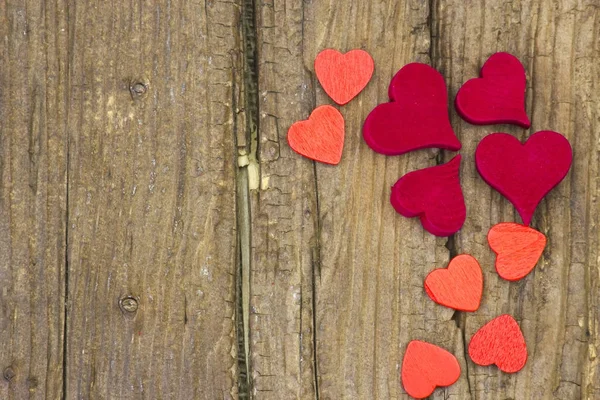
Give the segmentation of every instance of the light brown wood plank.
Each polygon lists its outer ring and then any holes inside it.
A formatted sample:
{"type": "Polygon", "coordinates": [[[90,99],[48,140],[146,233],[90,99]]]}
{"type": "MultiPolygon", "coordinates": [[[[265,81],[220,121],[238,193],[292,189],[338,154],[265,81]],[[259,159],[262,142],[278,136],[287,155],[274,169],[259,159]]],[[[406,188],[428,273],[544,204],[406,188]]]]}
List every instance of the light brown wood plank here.
{"type": "MultiPolygon", "coordinates": [[[[388,101],[388,85],[393,75],[404,65],[411,62],[429,63],[430,30],[428,5],[418,1],[373,2],[331,1],[315,3],[307,15],[305,65],[312,71],[311,62],[321,48],[332,47],[344,51],[362,47],[373,55],[376,67],[372,82],[358,98],[340,109],[346,120],[346,140],[342,162],[334,168],[317,164],[317,172],[321,228],[320,240],[322,260],[320,279],[317,283],[317,352],[320,398],[333,399],[387,399],[408,398],[401,385],[399,377],[404,350],[409,341],[415,339],[425,340],[443,347],[457,355],[463,365],[462,337],[452,318],[453,312],[433,304],[423,291],[423,280],[428,272],[447,263],[449,256],[445,238],[437,238],[423,231],[419,219],[405,219],[395,212],[389,202],[390,188],[404,173],[437,164],[438,149],[414,152],[403,156],[390,157],[374,153],[362,139],[362,125],[369,112],[378,104],[388,101]]],[[[468,391],[466,379],[462,379],[450,389],[436,391],[436,397],[461,396],[468,391]]],[[[316,86],[317,104],[330,102],[320,87],[316,86]]]]}
{"type": "MultiPolygon", "coordinates": [[[[430,269],[447,261],[446,239],[438,239],[423,233],[417,221],[403,219],[395,214],[388,201],[389,188],[404,172],[436,164],[436,150],[419,152],[403,157],[385,157],[372,152],[362,140],[361,127],[365,116],[376,104],[387,100],[387,87],[392,76],[401,66],[410,61],[429,62],[428,9],[419,2],[308,2],[303,7],[275,1],[261,3],[259,26],[259,129],[260,183],[269,181],[257,190],[253,210],[254,263],[252,272],[253,318],[251,326],[253,383],[257,398],[313,398],[318,384],[318,398],[398,398],[403,392],[399,380],[399,368],[404,348],[410,339],[427,339],[462,355],[462,339],[450,312],[435,306],[425,298],[421,280],[430,269]],[[305,119],[316,105],[331,103],[318,84],[313,72],[313,62],[318,51],[327,47],[348,50],[359,47],[372,53],[376,63],[375,76],[365,92],[341,110],[346,119],[347,134],[342,163],[336,167],[317,165],[313,172],[311,161],[301,158],[290,150],[286,140],[287,129],[296,120],[305,119]],[[311,363],[316,338],[318,381],[310,381],[311,363]],[[316,311],[316,334],[313,338],[311,315],[316,311]],[[315,197],[315,185],[318,189],[318,206],[315,197]]],[[[467,391],[465,379],[447,392],[460,394],[467,391]]]]}
{"type": "Polygon", "coordinates": [[[66,152],[67,138],[64,119],[67,112],[66,93],[66,16],[63,1],[42,2],[33,1],[5,1],[0,4],[0,281],[0,399],[60,399],[63,391],[63,345],[65,274],[66,172],[66,152]]]}
{"type": "Polygon", "coordinates": [[[313,105],[310,75],[303,66],[302,28],[304,23],[304,6],[302,2],[272,1],[256,1],[256,38],[258,59],[257,116],[258,124],[257,149],[251,153],[250,182],[252,217],[252,247],[249,348],[251,355],[251,374],[254,399],[314,399],[316,394],[313,346],[313,275],[318,268],[317,217],[318,211],[313,163],[299,157],[289,149],[286,138],[287,129],[294,121],[306,118],[313,105]]]}
{"type": "Polygon", "coordinates": [[[69,139],[69,283],[67,399],[237,399],[237,369],[234,315],[236,255],[235,208],[235,143],[234,120],[238,38],[239,3],[222,1],[109,1],[71,1],[69,11],[71,41],[69,139]]]}
{"type": "Polygon", "coordinates": [[[599,378],[596,357],[598,342],[598,226],[600,215],[598,205],[599,142],[598,87],[599,28],[597,3],[581,1],[526,1],[501,4],[494,1],[471,2],[437,1],[435,16],[437,41],[434,47],[434,61],[447,78],[453,96],[464,81],[477,75],[483,62],[495,51],[510,51],[523,62],[528,74],[527,109],[533,125],[529,131],[507,125],[476,127],[465,123],[453,113],[453,124],[463,143],[463,163],[462,178],[468,213],[466,224],[456,237],[455,252],[470,253],[479,259],[485,273],[485,289],[481,308],[476,313],[461,316],[467,339],[486,321],[502,313],[510,313],[521,323],[528,346],[529,360],[524,369],[516,375],[503,374],[494,367],[479,367],[470,362],[468,373],[474,399],[512,398],[517,399],[594,399],[598,397],[599,378]],[[531,224],[548,236],[548,244],[542,259],[533,273],[518,282],[510,283],[499,278],[494,269],[494,256],[487,244],[486,235],[491,225],[504,221],[521,221],[512,205],[482,181],[476,171],[473,156],[477,144],[488,133],[499,131],[512,133],[523,140],[537,130],[557,130],[571,141],[574,151],[574,165],[566,179],[542,201],[531,224]]]}

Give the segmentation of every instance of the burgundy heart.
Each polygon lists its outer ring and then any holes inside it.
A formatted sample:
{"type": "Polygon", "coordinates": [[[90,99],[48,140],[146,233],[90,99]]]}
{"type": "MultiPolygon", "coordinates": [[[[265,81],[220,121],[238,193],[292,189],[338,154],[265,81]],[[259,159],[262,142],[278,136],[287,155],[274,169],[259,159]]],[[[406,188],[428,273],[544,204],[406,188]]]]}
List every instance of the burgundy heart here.
{"type": "Polygon", "coordinates": [[[540,131],[535,133],[523,144],[516,138],[506,133],[494,133],[485,137],[479,144],[476,150],[475,157],[476,165],[479,173],[486,182],[513,203],[520,215],[525,225],[529,225],[533,214],[537,206],[544,196],[551,190],[565,177],[569,170],[572,162],[572,150],[569,141],[561,134],[551,131],[540,131]]]}
{"type": "Polygon", "coordinates": [[[466,209],[462,190],[460,185],[459,172],[461,156],[457,155],[448,163],[411,172],[400,178],[392,188],[391,202],[395,210],[402,215],[409,218],[419,216],[424,229],[437,236],[448,236],[457,232],[463,226],[466,216],[466,209]]]}
{"type": "Polygon", "coordinates": [[[526,128],[530,127],[530,122],[524,108],[526,83],[526,76],[524,67],[518,59],[509,53],[500,52],[494,54],[486,61],[481,70],[480,78],[469,79],[458,91],[455,101],[456,109],[463,119],[473,124],[482,125],[486,124],[509,123],[516,124],[526,128]]]}
{"type": "Polygon", "coordinates": [[[441,74],[428,65],[417,63],[411,63],[399,70],[393,78],[389,87],[389,95],[391,102],[377,105],[367,117],[363,126],[363,136],[367,144],[376,152],[388,155],[398,155],[415,150],[430,147],[448,149],[454,151],[461,149],[461,145],[454,133],[449,121],[447,102],[447,91],[445,81],[441,74]]]}

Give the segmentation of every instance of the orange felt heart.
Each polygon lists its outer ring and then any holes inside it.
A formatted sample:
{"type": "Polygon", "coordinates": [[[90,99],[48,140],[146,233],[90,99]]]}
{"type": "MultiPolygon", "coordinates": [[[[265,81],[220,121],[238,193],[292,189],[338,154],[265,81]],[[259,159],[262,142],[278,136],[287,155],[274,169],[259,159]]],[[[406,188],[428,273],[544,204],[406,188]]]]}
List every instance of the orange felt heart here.
{"type": "Polygon", "coordinates": [[[374,62],[370,54],[362,50],[353,50],[343,54],[338,51],[331,49],[327,49],[320,52],[316,57],[314,66],[316,75],[326,93],[338,104],[343,105],[347,103],[362,91],[371,79],[374,69],[374,62]]]}
{"type": "Polygon", "coordinates": [[[437,386],[448,386],[453,384],[458,380],[461,371],[460,366],[455,356],[446,350],[432,344],[423,341],[413,340],[408,344],[402,364],[401,375],[402,384],[407,393],[414,398],[421,399],[425,398],[431,395],[437,386]]]}
{"type": "Polygon", "coordinates": [[[339,163],[342,154],[344,139],[344,119],[340,112],[332,106],[325,105],[316,108],[307,120],[300,121],[293,124],[288,131],[288,142],[291,148],[298,153],[308,158],[321,162],[334,165],[339,163]]]}
{"type": "Polygon", "coordinates": [[[494,364],[502,371],[508,373],[513,373],[522,369],[526,363],[528,355],[526,343],[519,325],[511,315],[506,314],[498,317],[492,320],[479,329],[472,338],[468,347],[468,353],[474,363],[483,366],[494,364]]]}
{"type": "Polygon", "coordinates": [[[496,263],[496,269],[499,275],[503,278],[510,281],[515,281],[520,279],[527,275],[536,265],[546,245],[546,239],[545,235],[538,231],[527,226],[515,223],[501,223],[492,227],[488,234],[488,242],[492,250],[497,254],[496,263]]]}
{"type": "Polygon", "coordinates": [[[464,254],[453,258],[446,269],[437,269],[433,271],[426,277],[424,285],[426,291],[428,295],[434,302],[447,307],[462,311],[476,311],[479,307],[483,289],[483,277],[481,268],[477,260],[473,257],[469,255],[464,254]]]}

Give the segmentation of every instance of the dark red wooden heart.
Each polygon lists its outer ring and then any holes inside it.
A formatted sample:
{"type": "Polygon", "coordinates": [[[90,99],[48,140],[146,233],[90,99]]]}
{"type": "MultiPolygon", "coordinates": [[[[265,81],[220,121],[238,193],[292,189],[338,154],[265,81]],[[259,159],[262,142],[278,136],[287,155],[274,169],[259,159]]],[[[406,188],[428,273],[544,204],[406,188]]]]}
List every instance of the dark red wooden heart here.
{"type": "Polygon", "coordinates": [[[494,54],[486,61],[481,70],[480,78],[476,78],[469,80],[459,89],[455,101],[457,111],[463,119],[471,123],[480,125],[505,123],[516,124],[526,128],[530,127],[530,122],[525,110],[525,100],[526,78],[525,69],[519,60],[511,54],[501,52],[494,54]]]}
{"type": "Polygon", "coordinates": [[[483,288],[483,276],[481,268],[477,260],[473,257],[466,254],[462,254],[457,256],[451,260],[447,268],[443,268],[437,269],[428,274],[424,283],[425,290],[429,297],[435,302],[441,305],[458,310],[471,312],[477,310],[480,304],[483,288]]]}
{"type": "Polygon", "coordinates": [[[397,155],[419,149],[433,147],[447,149],[455,151],[460,149],[461,145],[450,124],[448,114],[446,84],[441,74],[428,65],[417,63],[411,63],[399,70],[393,78],[389,87],[389,95],[391,102],[377,105],[367,117],[363,126],[363,135],[366,142],[373,150],[379,153],[389,155],[397,155]]]}
{"type": "Polygon", "coordinates": [[[457,232],[462,226],[466,217],[466,209],[462,190],[460,185],[459,172],[461,156],[457,155],[448,163],[411,172],[400,178],[392,188],[391,197],[391,202],[395,210],[402,215],[409,218],[419,216],[423,227],[432,234],[439,236],[448,236],[457,232]]]}
{"type": "Polygon", "coordinates": [[[470,341],[468,349],[469,355],[474,362],[479,365],[486,366],[494,364],[501,370],[508,373],[513,373],[522,369],[527,361],[527,349],[524,337],[519,326],[512,316],[506,314],[498,317],[492,320],[478,330],[470,341]]]}
{"type": "Polygon", "coordinates": [[[449,352],[437,346],[423,341],[413,340],[408,345],[404,357],[402,365],[401,376],[402,383],[404,388],[409,395],[417,399],[422,399],[427,397],[432,394],[436,387],[453,385],[458,379],[461,371],[460,366],[455,356],[449,352]]]}
{"type": "Polygon", "coordinates": [[[494,133],[485,137],[478,145],[475,155],[476,166],[480,174],[485,181],[513,203],[520,215],[525,225],[529,225],[533,214],[541,199],[565,177],[572,163],[572,150],[568,141],[564,136],[552,131],[540,131],[535,133],[523,144],[517,139],[507,133],[494,133]]]}

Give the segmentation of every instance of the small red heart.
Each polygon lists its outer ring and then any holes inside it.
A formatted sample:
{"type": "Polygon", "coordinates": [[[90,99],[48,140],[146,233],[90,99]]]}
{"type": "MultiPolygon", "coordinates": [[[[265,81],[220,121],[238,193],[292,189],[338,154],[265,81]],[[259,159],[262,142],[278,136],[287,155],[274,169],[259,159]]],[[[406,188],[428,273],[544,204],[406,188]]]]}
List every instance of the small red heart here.
{"type": "Polygon", "coordinates": [[[374,62],[370,54],[362,50],[353,50],[343,54],[336,50],[331,49],[327,49],[320,52],[316,57],[314,66],[316,75],[326,93],[338,104],[343,105],[347,103],[351,100],[363,90],[371,79],[374,69],[374,62]]]}
{"type": "Polygon", "coordinates": [[[408,345],[403,360],[401,372],[401,378],[404,389],[411,396],[418,399],[425,398],[432,394],[436,387],[443,386],[448,386],[454,384],[460,376],[461,370],[457,360],[455,356],[449,352],[437,346],[423,341],[413,340],[408,345]]]}
{"type": "Polygon", "coordinates": [[[291,148],[298,153],[308,158],[321,162],[334,165],[339,163],[341,159],[345,134],[344,127],[344,119],[341,113],[333,107],[328,105],[324,105],[316,108],[307,120],[300,121],[293,124],[288,131],[288,142],[291,148]]]}
{"type": "Polygon", "coordinates": [[[461,156],[457,155],[448,163],[411,172],[400,178],[392,188],[391,197],[391,202],[395,210],[402,215],[409,218],[419,216],[424,229],[437,236],[448,236],[457,232],[463,226],[466,216],[466,209],[462,190],[460,185],[459,172],[461,156]]]}
{"type": "Polygon", "coordinates": [[[389,87],[389,95],[391,102],[377,105],[367,117],[363,126],[363,136],[367,144],[376,152],[388,155],[398,155],[418,149],[433,147],[447,149],[454,151],[461,149],[461,145],[454,133],[449,120],[447,102],[447,91],[445,81],[441,74],[428,65],[417,63],[411,63],[399,70],[393,78],[389,87]]]}
{"type": "Polygon", "coordinates": [[[517,139],[507,133],[494,133],[485,137],[479,144],[476,150],[475,157],[476,165],[479,173],[486,182],[513,203],[522,218],[525,225],[529,225],[533,214],[537,206],[544,196],[558,184],[568,173],[572,160],[572,150],[568,141],[564,136],[552,131],[540,131],[535,133],[523,144],[517,139]]]}
{"type": "Polygon", "coordinates": [[[435,302],[441,305],[458,310],[471,312],[477,310],[480,304],[483,288],[483,277],[481,268],[477,260],[473,257],[469,255],[463,254],[452,259],[447,268],[443,268],[437,269],[428,274],[424,284],[425,290],[429,297],[435,302]]]}
{"type": "Polygon", "coordinates": [[[507,373],[513,373],[522,369],[527,361],[527,349],[524,337],[519,326],[515,320],[511,315],[506,314],[498,317],[492,320],[479,329],[472,338],[469,344],[468,351],[470,356],[474,363],[482,366],[486,366],[494,364],[501,370],[507,373]]]}
{"type": "Polygon", "coordinates": [[[458,91],[455,101],[457,111],[463,119],[471,123],[480,125],[505,123],[516,124],[525,128],[530,127],[530,122],[524,108],[526,83],[525,69],[519,60],[511,54],[501,52],[494,54],[486,61],[481,70],[480,77],[468,80],[458,91]]]}
{"type": "Polygon", "coordinates": [[[536,265],[546,245],[546,239],[545,235],[532,228],[520,224],[512,223],[500,223],[491,228],[487,236],[490,247],[497,255],[495,266],[498,273],[502,278],[511,281],[515,281],[520,279],[527,275],[536,265]]]}

